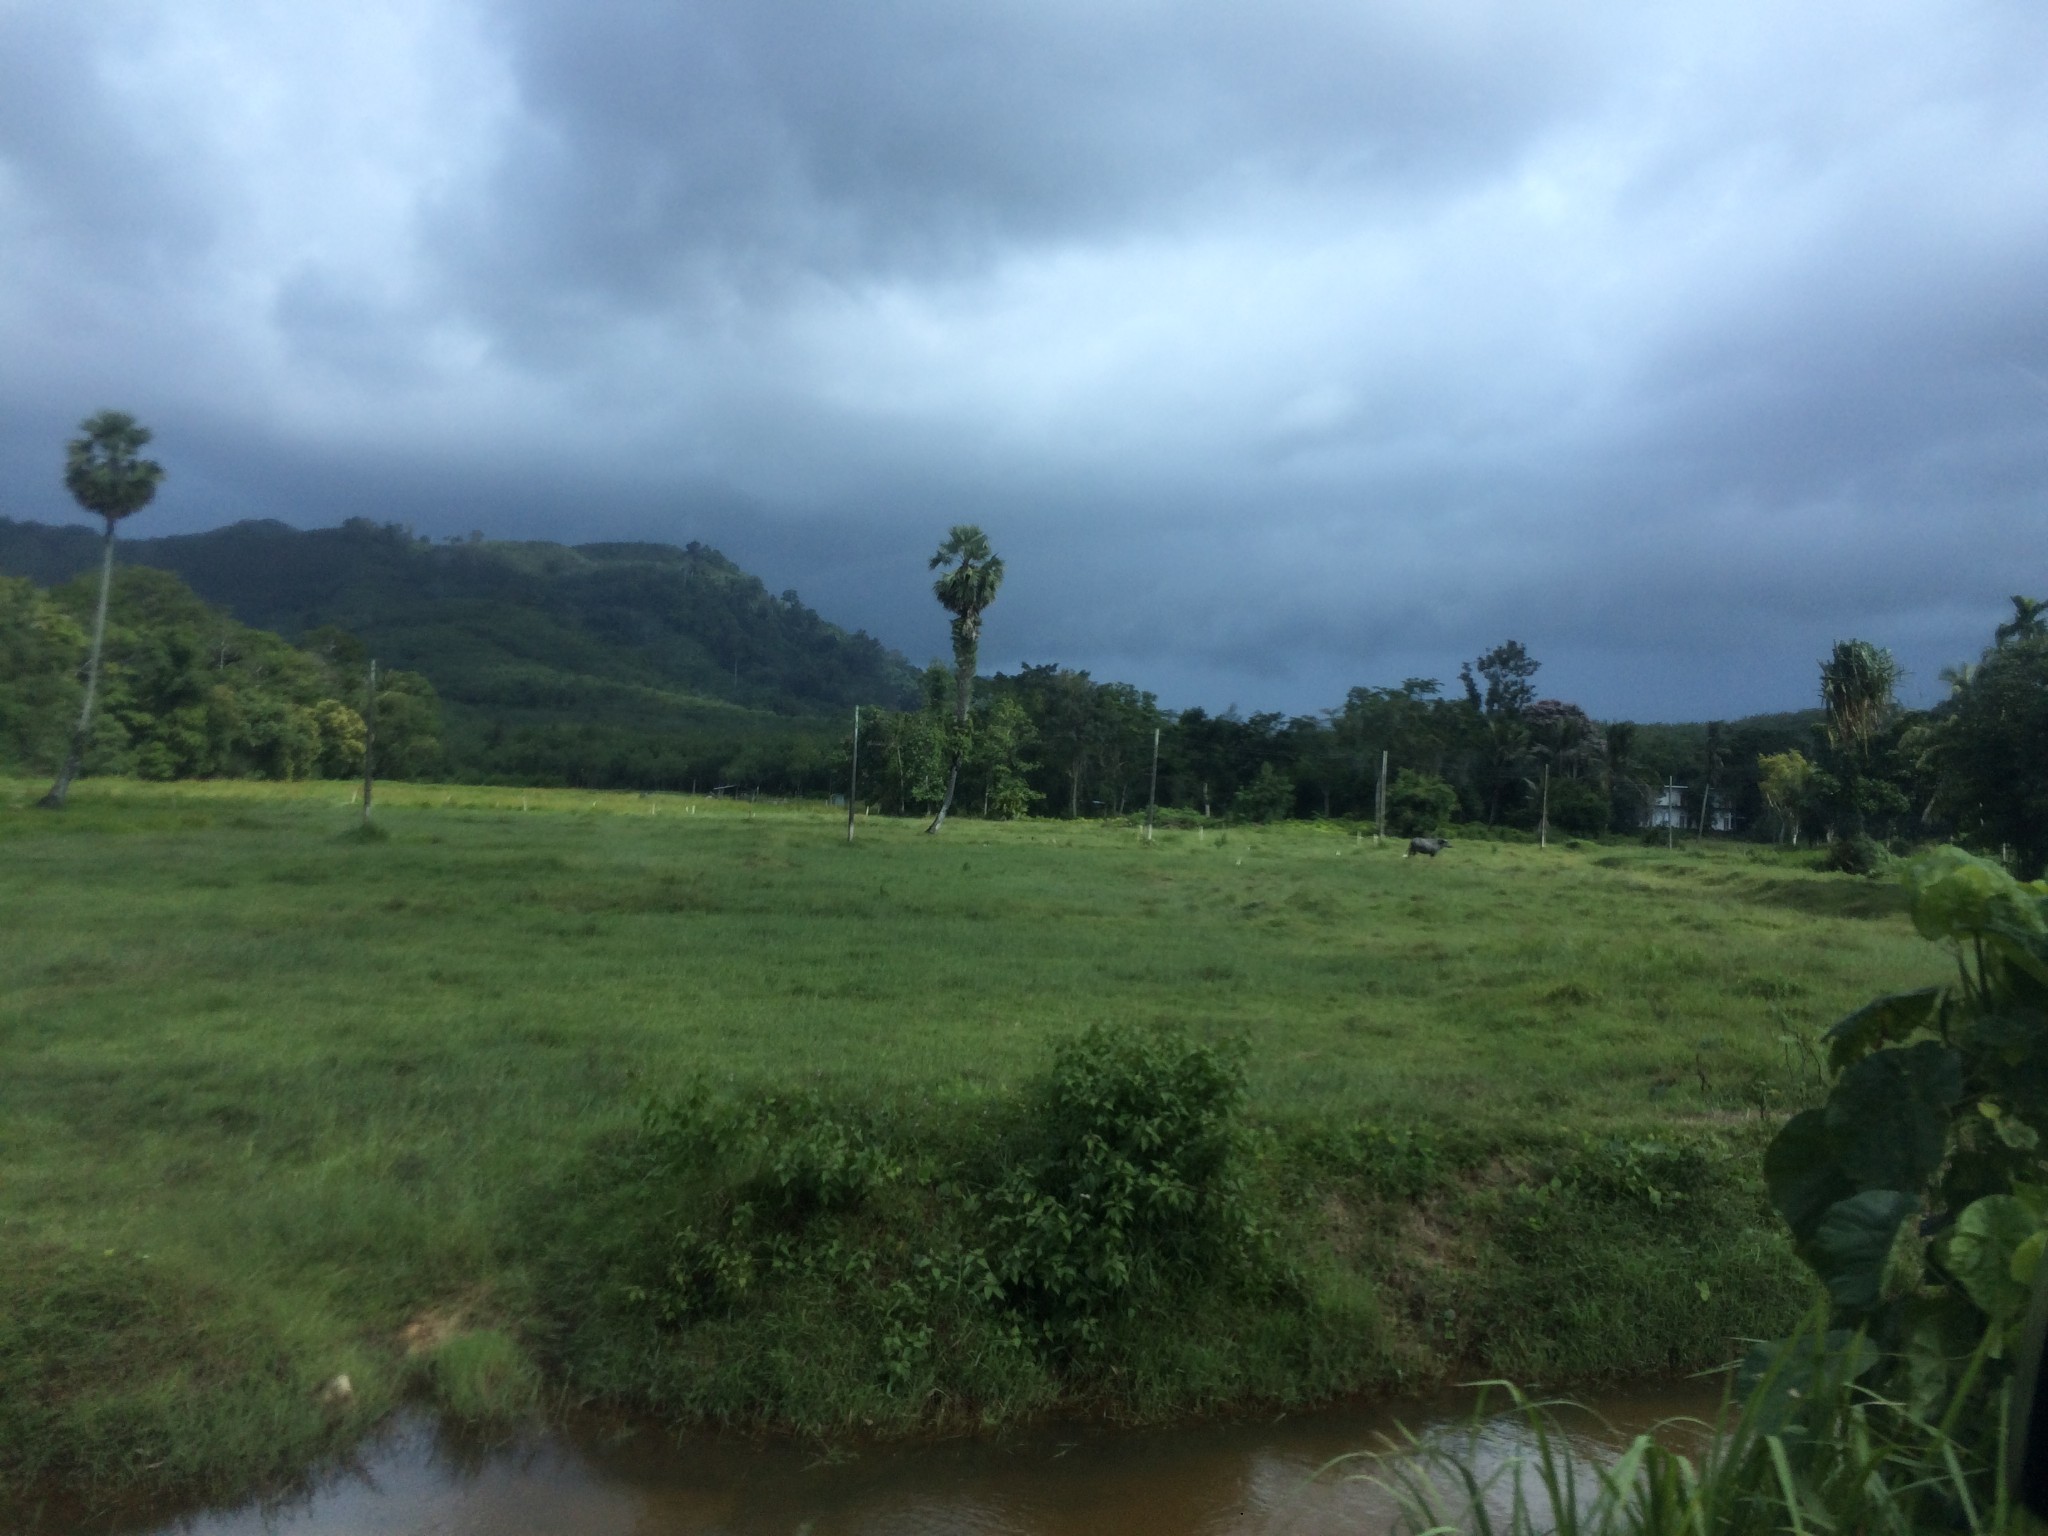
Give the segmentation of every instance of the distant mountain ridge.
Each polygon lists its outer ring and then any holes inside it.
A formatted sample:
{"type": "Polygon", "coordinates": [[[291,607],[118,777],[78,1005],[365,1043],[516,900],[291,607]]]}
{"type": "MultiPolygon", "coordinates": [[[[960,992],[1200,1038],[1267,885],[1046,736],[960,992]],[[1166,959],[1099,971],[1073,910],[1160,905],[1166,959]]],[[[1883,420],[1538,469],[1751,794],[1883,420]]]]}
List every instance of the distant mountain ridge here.
{"type": "MultiPolygon", "coordinates": [[[[248,521],[198,534],[121,539],[118,560],[168,570],[242,622],[296,639],[330,625],[356,636],[381,662],[425,674],[442,696],[454,755],[495,754],[509,732],[546,733],[593,728],[616,739],[705,730],[736,737],[788,730],[864,703],[900,707],[917,699],[916,674],[905,659],[871,637],[830,624],[788,592],[779,596],[708,545],[613,543],[579,545],[483,540],[433,542],[397,525],[353,518],[338,528],[299,530],[274,520],[248,521]]],[[[87,525],[53,526],[0,518],[0,571],[52,586],[94,568],[99,534],[87,525]]]]}

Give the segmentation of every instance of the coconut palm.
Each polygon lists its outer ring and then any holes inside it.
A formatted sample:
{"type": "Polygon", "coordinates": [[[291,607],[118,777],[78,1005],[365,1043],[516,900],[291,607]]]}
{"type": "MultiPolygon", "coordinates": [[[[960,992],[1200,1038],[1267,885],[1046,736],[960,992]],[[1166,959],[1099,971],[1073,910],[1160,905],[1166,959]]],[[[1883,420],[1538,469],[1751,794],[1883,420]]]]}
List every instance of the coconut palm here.
{"type": "Polygon", "coordinates": [[[105,520],[101,577],[81,711],[60,776],[40,803],[49,808],[62,808],[80,768],[89,738],[100,669],[111,580],[116,526],[151,502],[164,473],[160,464],[139,457],[139,451],[151,441],[152,433],[124,412],[102,411],[80,423],[81,436],[68,443],[65,485],[81,508],[105,520]]]}
{"type": "Polygon", "coordinates": [[[982,615],[994,599],[1004,574],[1003,562],[993,552],[985,533],[976,525],[955,525],[928,564],[928,569],[945,569],[934,583],[934,594],[951,616],[951,637],[955,663],[955,739],[944,799],[927,832],[937,832],[943,825],[956,791],[977,664],[982,615]]]}
{"type": "Polygon", "coordinates": [[[1894,712],[1894,690],[1904,674],[1889,651],[1864,640],[1836,642],[1830,658],[1821,664],[1821,693],[1826,712],[1826,732],[1837,757],[1834,764],[1840,783],[1836,833],[1853,844],[1863,836],[1871,790],[1882,788],[1868,783],[1870,745],[1894,712]]]}
{"type": "Polygon", "coordinates": [[[1889,651],[1862,640],[1837,642],[1829,659],[1821,664],[1821,689],[1830,741],[1852,752],[1860,767],[1871,742],[1893,711],[1895,690],[1904,675],[1889,651]]]}
{"type": "Polygon", "coordinates": [[[2012,619],[1998,626],[1995,632],[1995,646],[2004,648],[2010,641],[2034,638],[2048,631],[2048,600],[2038,600],[2015,594],[2011,598],[2014,610],[2012,619]]]}

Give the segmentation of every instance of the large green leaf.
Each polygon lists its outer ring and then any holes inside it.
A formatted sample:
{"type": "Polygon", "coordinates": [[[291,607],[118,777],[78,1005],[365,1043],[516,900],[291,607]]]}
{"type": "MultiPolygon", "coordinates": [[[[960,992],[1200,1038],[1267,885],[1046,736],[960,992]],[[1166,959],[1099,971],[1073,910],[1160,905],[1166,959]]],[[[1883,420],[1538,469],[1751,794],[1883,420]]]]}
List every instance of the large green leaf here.
{"type": "Polygon", "coordinates": [[[1948,1239],[1944,1255],[1946,1265],[1978,1307],[1996,1322],[2008,1322],[2022,1315],[2028,1303],[2031,1288],[2014,1275],[2014,1258],[2042,1229],[2041,1223],[2022,1200],[2010,1195],[1990,1195],[1973,1202],[1962,1213],[1948,1239]]]}
{"type": "Polygon", "coordinates": [[[2006,1066],[2017,1066],[2031,1056],[2038,1057],[2048,1053],[2048,1021],[2038,1015],[2021,1012],[1982,1013],[1970,1018],[1957,1032],[1958,1041],[1966,1050],[1998,1058],[2006,1066]]]}
{"type": "Polygon", "coordinates": [[[1966,1367],[1982,1335],[1981,1319],[1963,1296],[1938,1287],[1904,1299],[1899,1306],[1897,1354],[1905,1370],[1907,1405],[1926,1422],[1935,1422],[1951,1399],[1956,1379],[1966,1367]]]}
{"type": "Polygon", "coordinates": [[[1835,1204],[1821,1219],[1803,1251],[1838,1307],[1850,1311],[1868,1310],[1880,1300],[1886,1267],[1901,1224],[1920,1207],[1917,1196],[1896,1190],[1867,1190],[1835,1204]]]}
{"type": "Polygon", "coordinates": [[[1968,853],[1953,845],[1945,845],[1914,860],[1905,870],[1915,928],[1927,939],[1957,941],[1994,931],[2018,935],[2048,936],[2048,921],[2043,921],[2041,885],[2023,885],[1995,862],[1968,853]]]}
{"type": "Polygon", "coordinates": [[[1753,1344],[1739,1366],[1736,1386],[1743,1403],[1742,1417],[1750,1435],[1776,1434],[1805,1417],[1805,1403],[1815,1398],[1831,1398],[1878,1363],[1882,1355],[1861,1330],[1835,1329],[1818,1338],[1807,1332],[1786,1340],[1753,1344]]]}
{"type": "Polygon", "coordinates": [[[1906,1047],[1881,1050],[1852,1065],[1836,1082],[1823,1112],[1832,1159],[1856,1189],[1921,1190],[1940,1165],[1946,1149],[1949,1108],[1962,1096],[1961,1059],[1956,1052],[1932,1040],[1906,1047]]]}
{"type": "Polygon", "coordinates": [[[1827,1032],[1830,1069],[1838,1073],[1881,1046],[1903,1040],[1932,1019],[1933,1010],[1944,989],[1931,987],[1911,992],[1881,997],[1843,1018],[1827,1032]]]}
{"type": "Polygon", "coordinates": [[[1823,1111],[1811,1108],[1792,1117],[1776,1134],[1766,1151],[1764,1161],[1765,1182],[1773,1204],[1797,1241],[1804,1242],[1830,1207],[1854,1193],[1854,1187],[1836,1165],[1823,1111]]]}
{"type": "Polygon", "coordinates": [[[1926,938],[1960,943],[1978,939],[2043,982],[2048,982],[2048,885],[2019,883],[1999,865],[1950,845],[1939,848],[1913,861],[1906,873],[1915,928],[1926,938]]]}

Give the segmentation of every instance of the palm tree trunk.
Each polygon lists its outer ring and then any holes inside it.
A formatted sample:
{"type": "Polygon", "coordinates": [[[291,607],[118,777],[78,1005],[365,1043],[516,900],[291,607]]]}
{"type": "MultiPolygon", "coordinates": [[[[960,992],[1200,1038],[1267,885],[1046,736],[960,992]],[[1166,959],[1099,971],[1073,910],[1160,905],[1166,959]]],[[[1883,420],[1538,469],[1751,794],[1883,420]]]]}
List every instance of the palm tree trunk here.
{"type": "Polygon", "coordinates": [[[926,835],[941,831],[954,800],[964,751],[965,729],[971,707],[977,652],[972,631],[963,636],[960,625],[956,620],[954,641],[955,657],[955,720],[960,744],[953,753],[945,796],[933,820],[925,829],[926,835]]]}
{"type": "Polygon", "coordinates": [[[101,580],[88,660],[85,689],[81,711],[66,758],[55,783],[39,803],[42,807],[56,809],[64,808],[70,786],[81,770],[83,754],[88,744],[101,661],[111,581],[116,522],[109,516],[105,526],[101,580]]]}
{"type": "Polygon", "coordinates": [[[928,834],[934,834],[942,828],[955,797],[961,763],[961,753],[955,752],[950,766],[946,791],[941,804],[933,820],[924,831],[928,834]]]}

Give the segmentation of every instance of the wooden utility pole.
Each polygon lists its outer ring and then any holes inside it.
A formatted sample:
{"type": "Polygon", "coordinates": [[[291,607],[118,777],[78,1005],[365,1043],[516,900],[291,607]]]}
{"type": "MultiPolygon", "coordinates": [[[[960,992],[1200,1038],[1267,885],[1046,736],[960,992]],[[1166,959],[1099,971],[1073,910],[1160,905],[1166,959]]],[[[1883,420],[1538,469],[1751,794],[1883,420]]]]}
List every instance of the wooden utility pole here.
{"type": "Polygon", "coordinates": [[[369,664],[365,714],[364,771],[362,798],[362,823],[367,828],[371,821],[374,780],[374,755],[376,731],[377,663],[373,658],[369,664]]]}
{"type": "Polygon", "coordinates": [[[1145,838],[1148,843],[1152,842],[1154,814],[1156,803],[1157,774],[1161,735],[1160,729],[1155,727],[1145,828],[1145,838]]]}
{"type": "Polygon", "coordinates": [[[855,836],[855,819],[857,799],[860,706],[856,705],[854,712],[852,760],[847,801],[847,840],[851,845],[855,836]]]}
{"type": "Polygon", "coordinates": [[[1377,845],[1383,839],[1385,830],[1388,756],[1388,751],[1383,749],[1379,770],[1375,804],[1375,839],[1377,845]]]}
{"type": "Polygon", "coordinates": [[[1547,848],[1547,818],[1548,786],[1550,774],[1550,764],[1546,761],[1543,766],[1542,794],[1539,824],[1539,848],[1547,848]]]}

